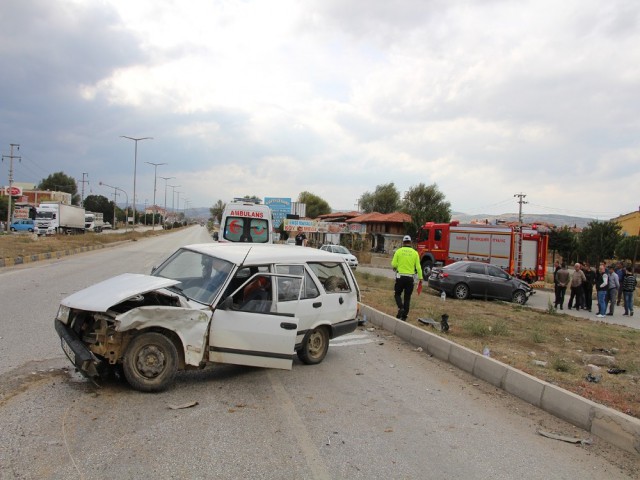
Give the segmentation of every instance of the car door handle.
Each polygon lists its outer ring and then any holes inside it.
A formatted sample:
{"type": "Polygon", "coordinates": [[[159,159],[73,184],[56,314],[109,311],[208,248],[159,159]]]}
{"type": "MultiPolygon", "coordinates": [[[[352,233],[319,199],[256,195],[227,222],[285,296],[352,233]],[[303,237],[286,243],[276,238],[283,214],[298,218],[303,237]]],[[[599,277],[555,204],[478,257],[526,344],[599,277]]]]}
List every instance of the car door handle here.
{"type": "Polygon", "coordinates": [[[341,304],[341,306],[344,302],[344,300],[342,296],[340,296],[339,299],[339,304],[341,304]]]}
{"type": "Polygon", "coordinates": [[[294,323],[286,322],[282,322],[280,325],[281,328],[287,330],[293,330],[297,329],[297,325],[294,323]]]}
{"type": "Polygon", "coordinates": [[[322,302],[316,302],[312,304],[313,308],[318,308],[322,306],[322,302]]]}

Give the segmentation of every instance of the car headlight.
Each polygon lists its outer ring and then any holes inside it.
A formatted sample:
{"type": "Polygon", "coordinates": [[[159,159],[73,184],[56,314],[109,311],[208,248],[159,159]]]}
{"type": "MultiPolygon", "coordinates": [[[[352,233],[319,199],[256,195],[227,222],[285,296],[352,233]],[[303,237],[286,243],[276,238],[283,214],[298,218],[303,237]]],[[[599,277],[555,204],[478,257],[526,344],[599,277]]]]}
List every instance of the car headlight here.
{"type": "Polygon", "coordinates": [[[58,312],[56,316],[56,319],[61,321],[61,322],[66,324],[68,321],[71,309],[69,307],[62,305],[60,305],[58,312]]]}

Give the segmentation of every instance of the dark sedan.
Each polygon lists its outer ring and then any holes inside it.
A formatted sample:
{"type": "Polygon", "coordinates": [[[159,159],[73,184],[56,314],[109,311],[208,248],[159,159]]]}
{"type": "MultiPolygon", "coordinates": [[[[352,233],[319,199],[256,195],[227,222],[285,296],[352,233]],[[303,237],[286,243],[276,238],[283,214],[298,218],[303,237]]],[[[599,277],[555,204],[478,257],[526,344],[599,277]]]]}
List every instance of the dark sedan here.
{"type": "Polygon", "coordinates": [[[444,291],[446,295],[461,299],[472,297],[510,301],[521,305],[526,303],[530,295],[534,293],[533,289],[526,283],[512,276],[495,266],[479,262],[467,261],[460,261],[441,268],[433,268],[428,280],[429,287],[440,292],[444,291]]]}

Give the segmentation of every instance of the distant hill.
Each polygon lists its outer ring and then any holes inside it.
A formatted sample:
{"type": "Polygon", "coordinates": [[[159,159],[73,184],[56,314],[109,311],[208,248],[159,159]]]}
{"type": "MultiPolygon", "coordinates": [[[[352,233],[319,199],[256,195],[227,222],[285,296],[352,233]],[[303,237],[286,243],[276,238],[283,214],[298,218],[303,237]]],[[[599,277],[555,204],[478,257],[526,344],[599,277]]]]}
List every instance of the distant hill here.
{"type": "MultiPolygon", "coordinates": [[[[544,223],[560,227],[565,226],[583,228],[596,219],[592,218],[569,216],[565,215],[547,214],[523,214],[523,223],[544,223]]],[[[514,222],[518,221],[518,213],[506,213],[498,215],[485,215],[481,214],[475,215],[470,215],[460,212],[452,212],[452,220],[457,220],[463,223],[468,223],[472,221],[480,221],[487,220],[491,224],[495,224],[497,220],[508,222],[514,222]]]]}

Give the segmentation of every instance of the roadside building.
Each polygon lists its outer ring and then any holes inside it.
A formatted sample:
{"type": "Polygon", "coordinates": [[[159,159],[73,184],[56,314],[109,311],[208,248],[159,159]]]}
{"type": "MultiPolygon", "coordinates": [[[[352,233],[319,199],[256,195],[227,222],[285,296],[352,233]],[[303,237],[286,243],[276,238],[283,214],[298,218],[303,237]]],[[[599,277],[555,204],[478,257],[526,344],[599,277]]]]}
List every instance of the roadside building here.
{"type": "Polygon", "coordinates": [[[611,219],[611,221],[616,223],[620,225],[622,229],[621,233],[629,236],[640,235],[640,207],[639,210],[622,215],[611,219]]]}

